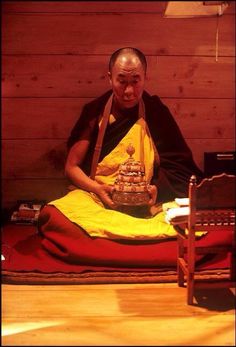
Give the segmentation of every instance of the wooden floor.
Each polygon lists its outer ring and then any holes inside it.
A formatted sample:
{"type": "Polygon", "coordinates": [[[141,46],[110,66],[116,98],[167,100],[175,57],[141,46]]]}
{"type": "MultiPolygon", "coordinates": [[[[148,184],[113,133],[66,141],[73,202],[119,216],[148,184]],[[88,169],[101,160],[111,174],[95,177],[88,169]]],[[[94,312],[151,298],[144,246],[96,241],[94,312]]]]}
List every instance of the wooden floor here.
{"type": "Polygon", "coordinates": [[[43,285],[26,286],[22,285],[2,285],[2,345],[7,346],[107,346],[138,346],[142,345],[149,346],[231,346],[235,345],[235,310],[235,289],[199,289],[196,293],[197,305],[191,306],[186,305],[186,288],[178,288],[174,282],[167,284],[127,284],[97,285],[59,285],[55,286],[43,285]]]}

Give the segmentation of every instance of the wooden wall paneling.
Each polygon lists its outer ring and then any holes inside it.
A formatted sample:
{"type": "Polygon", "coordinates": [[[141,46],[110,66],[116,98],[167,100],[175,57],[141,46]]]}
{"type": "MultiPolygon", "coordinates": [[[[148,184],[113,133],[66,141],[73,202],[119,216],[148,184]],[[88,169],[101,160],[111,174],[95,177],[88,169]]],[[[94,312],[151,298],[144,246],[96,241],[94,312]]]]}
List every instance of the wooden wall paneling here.
{"type": "MultiPolygon", "coordinates": [[[[83,106],[93,98],[3,98],[2,103],[2,139],[62,139],[66,140],[80,115],[83,106]]],[[[235,103],[234,99],[195,99],[173,98],[162,98],[163,103],[167,105],[178,124],[185,137],[190,138],[234,138],[235,134],[235,103]]]]}
{"type": "MultiPolygon", "coordinates": [[[[3,56],[2,61],[3,70],[2,71],[2,97],[93,97],[98,96],[110,87],[107,78],[108,56],[57,56],[48,55],[41,56],[35,55],[31,56],[27,55],[25,56],[3,56]]],[[[217,63],[213,57],[191,57],[171,56],[150,57],[149,55],[148,60],[149,65],[147,77],[147,90],[162,97],[215,98],[234,98],[235,90],[234,67],[235,59],[231,57],[221,57],[217,63]]]]}
{"type": "Polygon", "coordinates": [[[187,99],[163,98],[164,103],[168,106],[171,112],[178,124],[185,138],[192,139],[197,138],[202,139],[206,138],[231,139],[235,137],[235,103],[234,99],[187,99]]]}
{"type": "Polygon", "coordinates": [[[174,57],[157,57],[154,63],[154,58],[150,60],[150,68],[148,74],[149,79],[147,85],[153,93],[165,97],[200,98],[233,98],[235,94],[234,67],[235,59],[230,57],[221,57],[217,63],[213,57],[174,57]]]}
{"type": "Polygon", "coordinates": [[[162,13],[166,7],[167,1],[42,1],[4,1],[3,8],[4,13],[32,13],[36,12],[49,13],[54,12],[61,13],[74,13],[78,12],[85,13],[106,13],[123,12],[127,13],[131,12],[154,13],[162,13]]]}
{"type": "Polygon", "coordinates": [[[61,197],[65,195],[68,191],[69,180],[63,179],[4,179],[2,183],[2,198],[4,202],[4,207],[9,208],[13,207],[17,200],[32,200],[36,199],[41,200],[45,200],[48,202],[61,197]]]}
{"type": "Polygon", "coordinates": [[[23,138],[34,139],[67,139],[75,123],[79,117],[83,106],[93,99],[91,98],[3,98],[2,103],[2,139],[18,139],[23,138]]]}
{"type": "MultiPolygon", "coordinates": [[[[164,18],[162,14],[127,13],[113,14],[101,13],[97,14],[91,13],[86,14],[82,13],[56,14],[3,14],[2,50],[4,54],[68,54],[109,55],[121,46],[136,46],[148,55],[174,55],[215,56],[215,42],[217,17],[185,19],[176,19],[164,18]]],[[[230,16],[223,16],[219,18],[219,56],[234,56],[235,32],[234,34],[235,18],[233,14],[230,16]]]]}
{"type": "MultiPolygon", "coordinates": [[[[131,12],[154,13],[161,13],[163,14],[167,4],[167,1],[42,1],[4,1],[2,5],[4,13],[32,13],[36,12],[49,13],[53,12],[60,13],[60,12],[65,13],[71,12],[94,13],[104,12],[113,13],[120,12],[127,13],[131,12]]],[[[225,11],[224,16],[235,13],[235,1],[229,1],[230,5],[225,11]]]]}
{"type": "Polygon", "coordinates": [[[13,178],[60,178],[64,177],[64,168],[66,156],[66,146],[65,141],[54,139],[32,140],[25,139],[21,140],[2,140],[2,177],[6,179],[13,178]]]}

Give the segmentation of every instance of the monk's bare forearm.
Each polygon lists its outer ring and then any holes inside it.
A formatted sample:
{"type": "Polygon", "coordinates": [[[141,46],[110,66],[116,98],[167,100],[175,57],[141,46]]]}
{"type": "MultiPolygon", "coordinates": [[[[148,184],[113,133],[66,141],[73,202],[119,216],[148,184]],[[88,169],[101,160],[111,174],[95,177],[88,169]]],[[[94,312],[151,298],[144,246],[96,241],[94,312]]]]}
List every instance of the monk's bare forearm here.
{"type": "Polygon", "coordinates": [[[97,192],[99,188],[100,184],[93,180],[84,173],[80,167],[76,166],[72,167],[66,167],[65,170],[65,174],[75,186],[83,190],[85,190],[89,192],[97,193],[97,192]]]}

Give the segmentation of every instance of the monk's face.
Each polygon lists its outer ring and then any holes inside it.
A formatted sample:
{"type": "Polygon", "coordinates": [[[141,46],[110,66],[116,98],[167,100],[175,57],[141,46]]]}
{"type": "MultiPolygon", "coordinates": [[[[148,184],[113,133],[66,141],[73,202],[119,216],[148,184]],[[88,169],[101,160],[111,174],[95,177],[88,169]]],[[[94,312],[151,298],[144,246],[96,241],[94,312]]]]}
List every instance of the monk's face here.
{"type": "Polygon", "coordinates": [[[142,95],[144,89],[145,77],[145,71],[138,57],[130,53],[126,53],[118,57],[113,67],[111,72],[108,73],[114,96],[114,100],[120,108],[130,108],[135,106],[139,101],[142,95]]]}

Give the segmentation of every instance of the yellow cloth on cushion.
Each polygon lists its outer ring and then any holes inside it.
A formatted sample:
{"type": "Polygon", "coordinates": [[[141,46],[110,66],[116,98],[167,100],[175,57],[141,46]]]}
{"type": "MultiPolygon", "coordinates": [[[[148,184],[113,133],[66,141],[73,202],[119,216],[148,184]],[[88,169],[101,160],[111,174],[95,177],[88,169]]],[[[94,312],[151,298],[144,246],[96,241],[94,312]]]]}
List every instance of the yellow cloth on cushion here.
{"type": "Polygon", "coordinates": [[[117,211],[104,208],[101,202],[96,195],[89,193],[79,189],[77,189],[70,192],[65,196],[51,203],[56,207],[69,219],[83,228],[91,237],[100,237],[114,239],[134,239],[141,240],[171,237],[175,237],[176,233],[175,229],[164,221],[164,211],[151,218],[137,218],[117,211]]]}
{"type": "MultiPolygon", "coordinates": [[[[173,226],[166,223],[164,217],[164,211],[151,218],[137,218],[118,211],[107,209],[96,195],[79,189],[75,189],[63,197],[49,203],[59,209],[68,219],[82,227],[90,236],[114,239],[137,239],[141,240],[161,238],[172,237],[176,236],[176,232],[173,226]]],[[[133,158],[145,164],[145,169],[146,179],[149,184],[153,174],[154,161],[159,159],[144,118],[140,118],[132,127],[116,147],[98,164],[95,179],[99,182],[113,185],[118,174],[119,165],[130,157],[126,151],[129,144],[133,145],[135,149],[133,158]]]]}

